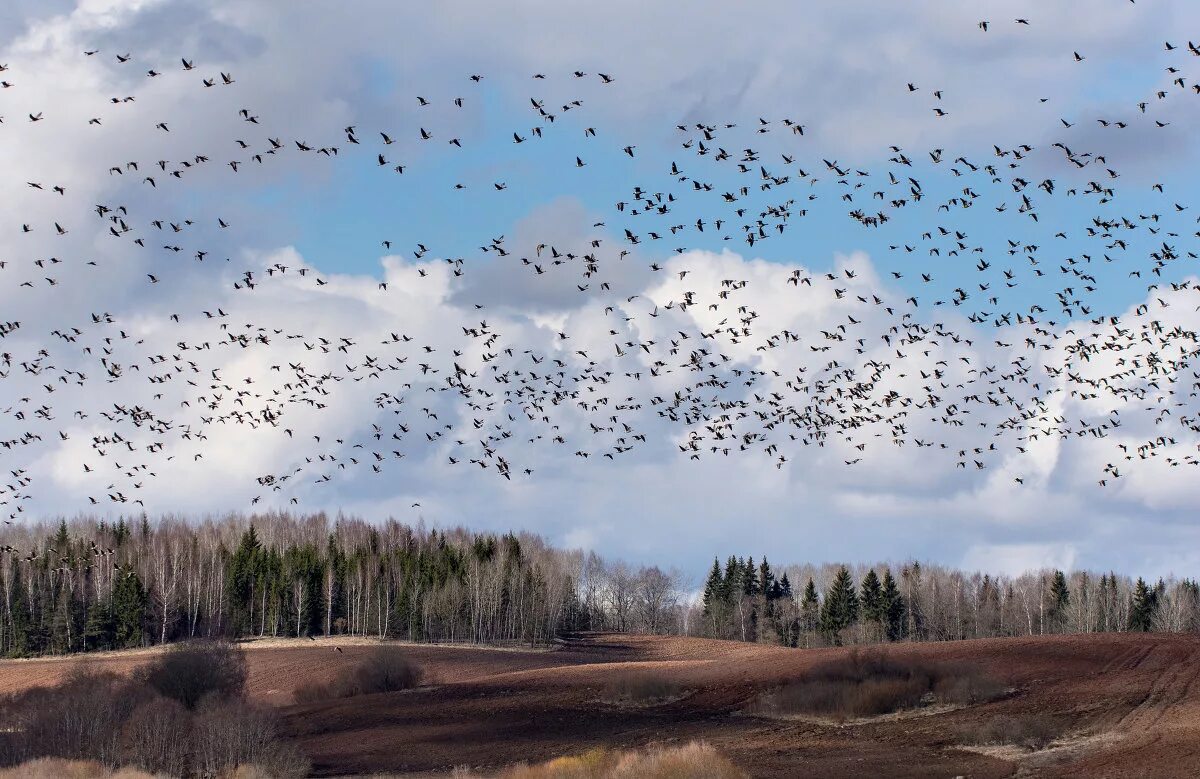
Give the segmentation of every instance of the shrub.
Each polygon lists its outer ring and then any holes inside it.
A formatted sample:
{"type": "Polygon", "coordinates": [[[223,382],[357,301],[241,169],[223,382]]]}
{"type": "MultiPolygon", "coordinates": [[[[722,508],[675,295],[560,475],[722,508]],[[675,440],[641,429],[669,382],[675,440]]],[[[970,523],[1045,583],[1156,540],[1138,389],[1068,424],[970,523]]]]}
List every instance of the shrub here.
{"type": "Polygon", "coordinates": [[[118,766],[120,728],[134,709],[153,696],[143,685],[111,673],[96,673],[84,665],[74,669],[58,687],[36,688],[6,698],[0,705],[0,730],[6,731],[10,737],[1,742],[0,762],[10,765],[42,757],[54,757],[72,760],[97,760],[108,766],[118,766]]]}
{"type": "Polygon", "coordinates": [[[422,678],[419,668],[409,660],[403,650],[396,646],[381,646],[374,649],[368,657],[358,665],[352,674],[352,682],[350,695],[359,695],[404,690],[417,686],[422,678]]]}
{"type": "MultiPolygon", "coordinates": [[[[280,737],[275,712],[248,705],[231,690],[241,691],[241,686],[212,680],[228,680],[236,674],[197,672],[208,666],[192,660],[155,664],[153,678],[159,686],[187,700],[200,689],[204,698],[193,713],[176,697],[164,697],[142,681],[83,669],[74,672],[55,688],[35,688],[0,700],[0,765],[18,765],[14,777],[110,777],[108,772],[126,764],[164,776],[209,777],[298,777],[306,775],[309,765],[301,753],[280,737]],[[184,681],[170,678],[172,668],[190,674],[184,681]]],[[[111,775],[112,779],[147,776],[130,768],[111,775]]],[[[221,653],[215,667],[229,669],[228,654],[221,653]]],[[[242,667],[239,654],[233,667],[242,667]]]]}
{"type": "Polygon", "coordinates": [[[121,729],[121,754],[122,762],[153,773],[162,773],[172,776],[183,776],[191,764],[192,754],[192,716],[179,701],[158,697],[147,701],[131,713],[121,729]]]}
{"type": "Polygon", "coordinates": [[[635,671],[619,675],[609,681],[604,690],[604,700],[626,703],[651,704],[663,702],[680,696],[684,691],[683,685],[666,675],[647,671],[635,671]]]}
{"type": "Polygon", "coordinates": [[[899,659],[877,652],[852,652],[814,667],[799,680],[759,697],[752,709],[767,714],[805,714],[842,720],[853,717],[875,716],[934,702],[967,704],[993,699],[1001,693],[1003,687],[977,669],[963,665],[933,664],[913,659],[899,659]]]}
{"type": "Polygon", "coordinates": [[[189,709],[195,709],[202,699],[211,694],[221,698],[240,697],[243,693],[247,674],[244,653],[237,647],[225,641],[200,640],[173,644],[142,670],[142,678],[145,683],[162,695],[177,701],[189,709]]]}
{"type": "Polygon", "coordinates": [[[1005,687],[1001,682],[987,674],[977,667],[964,664],[942,664],[935,667],[936,675],[933,692],[938,702],[968,705],[996,700],[1004,695],[1005,687]]]}
{"type": "Polygon", "coordinates": [[[298,687],[293,694],[297,702],[309,702],[377,693],[399,691],[419,686],[421,679],[421,669],[410,661],[401,647],[384,645],[377,647],[362,661],[344,669],[330,683],[312,683],[298,687]]]}
{"type": "Polygon", "coordinates": [[[278,719],[274,710],[252,705],[236,699],[222,701],[210,697],[198,708],[193,721],[193,771],[200,776],[223,776],[238,770],[252,777],[258,772],[280,779],[306,776],[309,769],[309,762],[294,746],[280,739],[278,719]]]}
{"type": "Polygon", "coordinates": [[[1067,731],[1067,723],[1062,718],[1039,714],[1016,716],[998,715],[979,725],[962,729],[959,735],[962,743],[976,745],[1015,745],[1034,751],[1044,749],[1067,731]]]}

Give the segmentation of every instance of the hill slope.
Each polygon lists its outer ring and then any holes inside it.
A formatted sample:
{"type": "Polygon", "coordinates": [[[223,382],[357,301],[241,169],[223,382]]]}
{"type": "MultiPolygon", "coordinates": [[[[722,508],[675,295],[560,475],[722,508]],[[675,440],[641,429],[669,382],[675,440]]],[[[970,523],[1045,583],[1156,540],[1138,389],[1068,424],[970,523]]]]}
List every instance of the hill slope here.
{"type": "MultiPolygon", "coordinates": [[[[516,651],[412,645],[407,651],[425,670],[429,683],[418,690],[309,704],[293,704],[291,693],[297,685],[331,678],[341,666],[367,654],[372,642],[339,640],[262,642],[248,645],[251,695],[282,707],[291,732],[322,774],[436,771],[459,765],[484,768],[578,752],[592,746],[635,747],[654,741],[706,739],[754,776],[952,776],[1173,777],[1200,773],[1200,638],[1145,634],[1100,634],[891,646],[886,650],[897,658],[972,664],[1009,685],[1011,693],[991,703],[906,716],[886,716],[850,724],[753,716],[744,712],[758,694],[795,679],[814,665],[852,650],[798,650],[702,639],[599,635],[583,636],[554,651],[516,651]],[[1021,716],[1050,713],[1070,722],[1072,736],[1052,749],[1028,754],[1016,749],[962,749],[958,735],[999,715],[1021,716]],[[611,684],[634,673],[669,679],[681,690],[659,705],[612,702],[611,684]]],[[[50,659],[0,663],[0,692],[54,681],[78,660],[50,659]]],[[[146,657],[136,651],[89,658],[88,662],[128,672],[146,657]]]]}

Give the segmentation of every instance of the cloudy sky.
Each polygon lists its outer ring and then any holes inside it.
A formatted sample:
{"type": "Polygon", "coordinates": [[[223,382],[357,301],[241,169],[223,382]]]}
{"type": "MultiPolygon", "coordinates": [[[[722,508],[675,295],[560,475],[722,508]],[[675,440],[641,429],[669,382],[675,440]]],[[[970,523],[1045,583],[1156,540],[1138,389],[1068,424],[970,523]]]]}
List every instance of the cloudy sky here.
{"type": "Polygon", "coordinates": [[[215,514],[256,509],[320,510],[543,534],[554,542],[700,572],[711,555],[754,554],[782,562],[918,558],[1003,572],[1044,565],[1194,575],[1198,565],[1195,399],[1187,348],[1195,348],[1195,127],[1200,57],[1176,31],[1194,28],[1200,12],[1183,0],[953,3],[480,3],[303,2],[280,14],[278,3],[149,0],[15,1],[0,8],[0,320],[20,324],[0,340],[6,511],[17,521],[81,512],[215,514]],[[764,430],[753,413],[817,376],[845,387],[854,382],[884,373],[862,398],[915,401],[903,419],[859,419],[852,400],[826,404],[835,421],[820,442],[800,428],[764,430]],[[854,208],[891,215],[878,229],[847,217],[854,208]],[[1086,349],[1113,337],[1130,340],[1121,354],[1086,349]],[[741,225],[759,215],[764,237],[749,245],[741,225]],[[669,214],[638,212],[668,193],[669,214]],[[747,315],[752,335],[730,332],[747,315]]]}

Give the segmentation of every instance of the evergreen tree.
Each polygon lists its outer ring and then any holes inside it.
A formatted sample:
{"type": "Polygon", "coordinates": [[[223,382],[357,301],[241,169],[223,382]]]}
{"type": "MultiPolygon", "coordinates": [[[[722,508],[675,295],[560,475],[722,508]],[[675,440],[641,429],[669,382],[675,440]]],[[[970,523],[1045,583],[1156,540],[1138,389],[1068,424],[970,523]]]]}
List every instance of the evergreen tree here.
{"type": "Polygon", "coordinates": [[[743,593],[747,596],[753,597],[761,593],[758,588],[758,582],[754,560],[751,555],[746,562],[741,564],[743,593]]]}
{"type": "Polygon", "coordinates": [[[732,603],[735,598],[740,596],[742,579],[742,575],[741,564],[737,557],[731,555],[726,561],[724,577],[723,576],[722,597],[724,601],[732,603]]]}
{"type": "Polygon", "coordinates": [[[881,597],[887,638],[893,641],[901,639],[904,635],[906,620],[906,608],[903,596],[900,592],[896,582],[889,569],[885,569],[881,592],[881,597]]]}
{"type": "MultiPolygon", "coordinates": [[[[24,586],[15,586],[13,593],[11,608],[12,631],[11,654],[17,657],[23,657],[40,651],[41,647],[37,639],[35,624],[31,617],[29,603],[24,586]]],[[[17,576],[15,560],[12,575],[17,576]]]]}
{"type": "Polygon", "coordinates": [[[143,643],[144,627],[148,603],[147,596],[139,576],[133,570],[120,574],[113,585],[113,615],[115,644],[122,649],[139,646],[143,643]]]}
{"type": "Polygon", "coordinates": [[[777,596],[778,592],[775,579],[768,562],[765,556],[764,556],[758,568],[757,592],[769,600],[777,596]]]}
{"type": "Polygon", "coordinates": [[[1149,588],[1143,578],[1139,577],[1136,582],[1133,594],[1129,617],[1129,631],[1148,631],[1152,628],[1154,614],[1156,606],[1156,600],[1154,592],[1149,588]]]}
{"type": "Polygon", "coordinates": [[[51,550],[56,552],[61,557],[70,557],[70,539],[65,520],[60,520],[60,524],[58,529],[51,541],[51,550]]]}
{"type": "Polygon", "coordinates": [[[863,621],[874,623],[882,623],[884,618],[884,608],[881,582],[873,569],[867,572],[862,581],[860,588],[863,621]]]}
{"type": "Polygon", "coordinates": [[[811,634],[817,630],[819,622],[819,607],[818,594],[813,580],[810,576],[807,582],[801,602],[801,612],[800,617],[802,630],[806,636],[806,642],[811,634]]]}
{"type": "Polygon", "coordinates": [[[1070,594],[1064,572],[1060,570],[1055,570],[1051,579],[1047,615],[1052,632],[1060,632],[1064,629],[1070,598],[1070,594]]]}
{"type": "MultiPolygon", "coordinates": [[[[227,571],[228,585],[226,589],[230,619],[229,624],[230,633],[235,637],[253,633],[255,608],[261,609],[262,549],[253,525],[250,525],[242,535],[238,546],[228,565],[227,571]]],[[[263,615],[259,615],[259,623],[263,615]]]]}
{"type": "Polygon", "coordinates": [[[114,648],[115,638],[115,625],[111,609],[105,603],[95,602],[88,607],[83,637],[84,651],[108,650],[114,648]]]}
{"type": "Polygon", "coordinates": [[[852,577],[846,566],[841,566],[826,596],[821,610],[820,619],[821,630],[834,643],[841,645],[841,631],[857,622],[859,603],[852,577]]]}
{"type": "Polygon", "coordinates": [[[787,573],[785,571],[778,581],[779,593],[778,598],[785,598],[790,600],[793,596],[792,589],[787,573]]]}
{"type": "Polygon", "coordinates": [[[710,618],[714,616],[722,598],[724,587],[724,583],[719,563],[716,557],[714,557],[713,565],[707,578],[703,593],[703,612],[705,616],[710,618]]]}

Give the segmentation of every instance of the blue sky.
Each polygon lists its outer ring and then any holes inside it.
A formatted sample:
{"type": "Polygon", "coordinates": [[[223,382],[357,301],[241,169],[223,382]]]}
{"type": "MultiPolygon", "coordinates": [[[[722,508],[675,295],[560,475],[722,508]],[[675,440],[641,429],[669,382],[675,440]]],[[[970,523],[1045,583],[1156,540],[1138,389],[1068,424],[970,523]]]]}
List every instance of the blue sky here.
{"type": "MultiPolygon", "coordinates": [[[[1121,442],[1134,447],[1192,411],[1188,374],[1123,412],[1124,431],[1099,444],[1074,436],[996,455],[985,472],[957,470],[955,451],[1010,438],[948,430],[946,452],[871,445],[859,453],[846,441],[789,449],[786,468],[758,455],[696,461],[677,451],[682,433],[647,410],[637,418],[650,440],[618,458],[572,456],[606,438],[588,431],[603,415],[562,411],[554,420],[570,443],[516,445],[538,427],[514,427],[511,459],[531,464],[535,475],[509,484],[489,472],[452,467],[455,434],[399,444],[406,457],[379,476],[348,468],[323,484],[263,495],[251,475],[280,474],[304,459],[303,438],[343,463],[397,419],[374,392],[410,390],[415,436],[436,436],[447,418],[469,433],[484,410],[457,407],[409,369],[463,348],[460,327],[484,318],[514,347],[558,354],[574,371],[576,347],[620,378],[632,360],[612,355],[605,333],[659,344],[716,326],[705,311],[661,313],[687,289],[714,296],[725,279],[751,280],[735,297],[771,329],[801,332],[810,344],[848,320],[826,299],[836,286],[909,312],[923,325],[945,324],[973,344],[941,344],[935,357],[1004,370],[1015,356],[1069,362],[1065,351],[1021,350],[1028,328],[992,326],[996,316],[1030,313],[1057,334],[1111,335],[1088,319],[1120,315],[1136,328],[1142,303],[1167,327],[1194,328],[1194,300],[1168,285],[1195,276],[1195,125],[1200,62],[1177,31],[1193,28],[1200,12],[1180,0],[1053,6],[1022,0],[977,7],[931,1],[884,8],[872,3],[766,3],[751,10],[722,4],[483,4],[312,3],[285,15],[268,3],[83,0],[51,4],[17,2],[0,13],[0,60],[15,87],[0,92],[7,218],[0,250],[13,262],[3,304],[23,324],[13,352],[34,355],[51,334],[102,310],[163,355],[252,327],[280,330],[271,348],[190,352],[201,368],[265,389],[287,378],[270,366],[306,360],[317,373],[349,371],[351,360],[393,354],[387,335],[402,331],[437,351],[411,355],[402,372],[371,386],[343,380],[323,411],[289,409],[296,438],[270,426],[211,424],[206,445],[172,439],[173,460],[138,488],[148,510],[206,513],[264,507],[338,511],[544,533],[551,541],[700,570],[711,555],[769,550],[775,560],[925,557],[950,564],[1069,565],[1183,573],[1197,565],[1192,468],[1129,460],[1110,488],[1098,487],[1121,442]],[[787,230],[749,247],[730,211],[744,205],[748,216],[791,199],[787,230]],[[151,239],[141,252],[90,217],[94,203],[125,204],[151,239]],[[538,244],[600,256],[600,273],[588,283],[578,261],[556,268],[535,252],[538,244]],[[675,195],[668,216],[632,216],[634,187],[675,195]],[[317,336],[352,338],[360,352],[321,356],[300,345],[317,336]],[[199,154],[211,160],[175,180],[154,163],[199,154]],[[50,288],[34,258],[63,257],[71,271],[50,288]],[[890,213],[883,228],[863,228],[846,215],[853,208],[890,213]],[[1150,255],[1165,241],[1181,256],[1153,276],[1150,255]],[[893,210],[886,203],[908,194],[907,176],[919,180],[924,200],[893,210]],[[697,156],[695,123],[717,126],[709,155],[697,156]],[[1106,158],[1078,170],[1053,143],[1084,153],[1106,158]],[[26,187],[29,180],[68,184],[58,201],[26,187]],[[979,194],[969,209],[937,207],[967,188],[979,194]],[[1089,236],[1088,227],[1125,218],[1137,227],[1089,236]],[[335,159],[296,151],[295,142],[339,148],[335,159]],[[759,165],[790,182],[761,193],[759,165]],[[249,157],[271,138],[284,145],[261,165],[249,157]],[[1088,307],[1063,311],[1054,297],[1067,288],[1088,307]],[[191,225],[177,233],[149,231],[149,218],[191,225]],[[236,84],[204,89],[197,80],[228,72],[236,84]],[[1093,180],[1116,191],[1107,203],[1083,191],[1093,180]],[[141,160],[138,175],[110,175],[110,165],[141,160]],[[1019,211],[1018,175],[1039,221],[1019,211]],[[788,285],[792,268],[817,281],[813,288],[788,285]],[[735,168],[745,148],[758,152],[746,175],[735,168]],[[502,235],[510,257],[481,250],[502,235]],[[1021,143],[1032,147],[1016,169],[1006,168],[1021,143]],[[257,289],[233,288],[249,270],[257,289]],[[752,187],[731,206],[720,195],[752,187]],[[441,259],[463,258],[461,278],[441,259]],[[824,160],[848,171],[843,185],[824,160]],[[557,117],[544,122],[530,98],[557,117]],[[521,256],[549,269],[535,276],[521,256]],[[958,231],[966,248],[949,257],[958,231]],[[138,98],[113,108],[113,94],[138,98]],[[220,324],[202,312],[229,311],[220,324]]],[[[117,399],[173,404],[179,425],[195,423],[201,388],[147,386],[125,378],[91,394],[59,396],[59,418],[90,408],[68,440],[50,440],[26,461],[40,486],[25,502],[31,516],[78,511],[112,479],[79,475],[101,406],[117,399]]],[[[727,345],[739,368],[821,372],[830,358],[858,362],[851,340],[828,355],[727,345]]],[[[1063,419],[1106,419],[1103,399],[1078,398],[1067,383],[1042,398],[1063,419]]],[[[97,371],[94,356],[53,340],[57,365],[97,371]]],[[[866,303],[856,334],[876,338],[886,325],[866,303]]],[[[1196,436],[1180,422],[1173,456],[1195,456],[1196,436]]],[[[17,399],[39,389],[33,378],[17,377],[4,392],[17,399]]],[[[140,350],[117,335],[119,360],[138,362],[140,350]]],[[[26,432],[26,420],[5,417],[5,438],[26,432]]]]}

